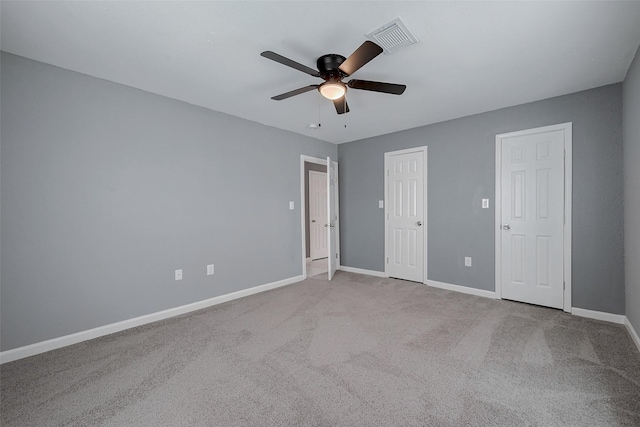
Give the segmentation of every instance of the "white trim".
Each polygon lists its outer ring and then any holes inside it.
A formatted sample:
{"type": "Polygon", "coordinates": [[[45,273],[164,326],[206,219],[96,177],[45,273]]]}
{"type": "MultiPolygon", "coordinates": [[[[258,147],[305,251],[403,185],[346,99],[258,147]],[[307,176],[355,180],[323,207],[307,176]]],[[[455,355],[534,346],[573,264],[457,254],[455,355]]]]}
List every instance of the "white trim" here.
{"type": "Polygon", "coordinates": [[[0,364],[6,363],[85,341],[161,320],[191,312],[273,289],[299,282],[305,279],[302,275],[257,286],[189,304],[145,315],[60,337],[1,352],[0,353],[0,364]]]}
{"type": "Polygon", "coordinates": [[[502,190],[502,183],[501,179],[502,171],[502,158],[501,141],[496,135],[495,144],[496,142],[495,155],[495,200],[493,205],[494,207],[494,277],[495,281],[494,290],[497,299],[501,299],[502,293],[502,258],[502,247],[501,243],[502,233],[502,222],[501,218],[502,202],[501,198],[502,190]]]}
{"type": "Polygon", "coordinates": [[[628,331],[638,350],[639,352],[640,350],[640,338],[637,333],[635,329],[628,319],[629,318],[625,316],[624,321],[624,323],[628,331]]]}
{"type": "MultiPolygon", "coordinates": [[[[335,202],[335,207],[334,211],[336,215],[336,219],[334,221],[335,228],[336,248],[336,270],[339,269],[340,264],[341,260],[340,243],[340,220],[339,187],[339,162],[331,160],[334,165],[335,163],[335,184],[334,188],[335,196],[334,204],[335,202]]],[[[329,173],[329,164],[327,164],[327,173],[329,173]]],[[[329,252],[330,246],[327,251],[329,252]]],[[[327,255],[331,257],[331,254],[327,255]]],[[[330,156],[327,157],[330,159],[330,156]]],[[[329,211],[329,205],[328,208],[329,211]]]]}
{"type": "Polygon", "coordinates": [[[564,279],[565,283],[564,300],[564,311],[569,312],[572,306],[572,213],[572,135],[572,122],[564,123],[565,139],[565,159],[564,163],[565,169],[565,200],[564,211],[565,218],[564,237],[563,241],[564,245],[564,279]]]}
{"type": "Polygon", "coordinates": [[[563,251],[563,271],[565,286],[563,298],[563,311],[572,313],[572,277],[571,273],[572,251],[572,122],[495,135],[496,146],[495,183],[495,201],[494,205],[495,219],[495,294],[497,299],[501,299],[502,291],[501,285],[502,281],[501,275],[502,271],[501,258],[501,170],[502,157],[501,146],[502,139],[520,136],[553,131],[564,131],[564,150],[565,154],[564,161],[564,211],[565,221],[563,238],[564,242],[563,251]]]}
{"type": "Polygon", "coordinates": [[[336,166],[335,171],[336,173],[335,200],[336,205],[335,210],[337,217],[335,221],[336,239],[336,250],[337,258],[336,262],[337,268],[339,268],[341,261],[340,229],[341,229],[340,213],[339,190],[340,179],[339,164],[336,159],[336,166]]]}
{"type": "Polygon", "coordinates": [[[303,279],[307,279],[306,264],[306,219],[305,215],[306,211],[305,200],[305,184],[304,163],[306,162],[324,165],[326,166],[326,159],[318,158],[304,155],[300,155],[300,186],[301,196],[300,203],[302,246],[302,275],[303,279]]]}
{"type": "Polygon", "coordinates": [[[457,292],[478,296],[487,298],[496,299],[496,295],[495,292],[473,288],[465,286],[451,284],[432,280],[427,280],[426,283],[428,286],[447,290],[457,292]]]}
{"type": "Polygon", "coordinates": [[[387,218],[389,202],[388,197],[388,163],[390,156],[419,152],[423,152],[423,164],[424,184],[423,205],[423,225],[424,229],[423,244],[423,283],[426,284],[428,276],[428,146],[420,146],[412,148],[392,151],[384,153],[384,167],[383,171],[384,177],[384,256],[384,277],[389,277],[387,270],[388,246],[388,222],[387,218]]]}
{"type": "Polygon", "coordinates": [[[338,269],[342,271],[372,276],[379,277],[389,277],[383,272],[363,269],[351,267],[346,266],[338,265],[338,269]]]}
{"type": "Polygon", "coordinates": [[[617,324],[625,324],[625,316],[604,312],[584,309],[572,307],[571,312],[572,314],[577,316],[582,317],[603,321],[609,322],[617,324]]]}
{"type": "Polygon", "coordinates": [[[424,259],[423,278],[423,284],[428,280],[428,146],[423,146],[424,152],[423,172],[424,174],[424,193],[423,206],[424,219],[423,224],[424,230],[423,243],[424,247],[423,252],[424,259]]]}

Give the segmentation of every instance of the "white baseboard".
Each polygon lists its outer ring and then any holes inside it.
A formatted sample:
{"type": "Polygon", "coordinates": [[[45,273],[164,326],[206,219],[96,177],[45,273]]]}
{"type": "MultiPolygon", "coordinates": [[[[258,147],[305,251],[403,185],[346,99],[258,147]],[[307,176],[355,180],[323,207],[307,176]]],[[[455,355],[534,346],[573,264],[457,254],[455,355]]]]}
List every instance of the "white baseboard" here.
{"type": "Polygon", "coordinates": [[[625,316],[604,312],[597,311],[578,308],[572,307],[571,312],[574,315],[587,318],[598,320],[605,321],[618,324],[625,324],[625,316]]]}
{"type": "Polygon", "coordinates": [[[96,338],[146,324],[180,315],[262,292],[299,282],[303,280],[304,276],[297,276],[257,286],[189,304],[149,314],[80,332],[44,341],[5,351],[0,352],[0,364],[10,362],[81,342],[96,338]]]}
{"type": "Polygon", "coordinates": [[[636,346],[638,350],[639,352],[640,350],[640,338],[637,333],[635,329],[628,319],[625,315],[625,319],[624,323],[636,346]]]}
{"type": "Polygon", "coordinates": [[[373,276],[378,277],[389,277],[383,272],[363,269],[339,265],[337,269],[347,272],[360,274],[373,276]]]}
{"type": "Polygon", "coordinates": [[[494,299],[496,299],[495,292],[492,291],[482,290],[465,286],[456,285],[437,281],[431,280],[427,280],[426,283],[429,286],[452,291],[483,297],[494,299]]]}

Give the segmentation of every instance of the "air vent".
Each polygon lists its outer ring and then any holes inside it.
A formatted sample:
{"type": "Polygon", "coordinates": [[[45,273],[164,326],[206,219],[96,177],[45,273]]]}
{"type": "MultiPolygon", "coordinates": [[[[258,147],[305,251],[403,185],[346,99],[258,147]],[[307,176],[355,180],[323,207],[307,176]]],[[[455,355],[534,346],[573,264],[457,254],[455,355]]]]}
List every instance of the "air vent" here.
{"type": "Polygon", "coordinates": [[[400,18],[399,18],[381,27],[366,35],[371,40],[383,48],[385,54],[390,54],[395,52],[400,49],[418,42],[417,38],[409,31],[406,25],[402,22],[400,18]]]}

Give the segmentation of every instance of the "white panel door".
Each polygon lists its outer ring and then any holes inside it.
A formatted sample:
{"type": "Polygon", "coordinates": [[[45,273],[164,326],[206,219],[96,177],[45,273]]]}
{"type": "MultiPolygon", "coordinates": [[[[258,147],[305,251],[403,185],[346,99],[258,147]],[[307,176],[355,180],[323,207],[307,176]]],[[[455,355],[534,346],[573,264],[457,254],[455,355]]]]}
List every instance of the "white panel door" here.
{"type": "Polygon", "coordinates": [[[327,157],[327,179],[326,183],[327,189],[327,216],[326,229],[328,244],[328,279],[331,280],[337,269],[338,263],[339,239],[339,222],[338,199],[338,163],[332,161],[330,157],[327,157]]]}
{"type": "Polygon", "coordinates": [[[310,235],[310,258],[314,260],[327,257],[328,250],[327,241],[327,234],[324,226],[327,216],[327,174],[323,172],[313,171],[309,171],[309,215],[310,225],[309,229],[310,235]]]}
{"type": "Polygon", "coordinates": [[[564,211],[564,132],[560,130],[526,134],[502,139],[501,192],[501,234],[502,298],[556,308],[563,309],[563,255],[564,211]]]}
{"type": "Polygon", "coordinates": [[[387,247],[386,272],[389,277],[399,278],[424,283],[424,277],[424,187],[424,151],[419,151],[389,155],[386,160],[387,186],[386,218],[387,224],[387,234],[386,241],[387,247]]]}

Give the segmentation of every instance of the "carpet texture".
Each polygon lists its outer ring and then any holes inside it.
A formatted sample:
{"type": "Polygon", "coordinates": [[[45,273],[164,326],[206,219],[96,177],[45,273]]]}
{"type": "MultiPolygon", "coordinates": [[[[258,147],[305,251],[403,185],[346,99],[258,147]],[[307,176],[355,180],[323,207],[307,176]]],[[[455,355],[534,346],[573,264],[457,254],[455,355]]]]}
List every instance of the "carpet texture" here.
{"type": "Polygon", "coordinates": [[[557,310],[451,292],[404,281],[339,272],[331,283],[322,274],[303,282],[0,366],[1,396],[1,422],[2,426],[94,425],[117,426],[450,426],[595,426],[640,425],[640,355],[623,326],[572,316],[557,310]]]}

